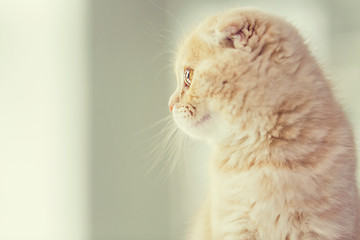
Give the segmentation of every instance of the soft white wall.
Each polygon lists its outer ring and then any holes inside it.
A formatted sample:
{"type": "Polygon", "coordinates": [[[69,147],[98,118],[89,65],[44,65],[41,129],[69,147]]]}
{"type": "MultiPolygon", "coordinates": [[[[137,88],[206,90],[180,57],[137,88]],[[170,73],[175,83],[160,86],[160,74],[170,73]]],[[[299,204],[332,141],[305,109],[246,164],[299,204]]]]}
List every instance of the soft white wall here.
{"type": "Polygon", "coordinates": [[[30,1],[16,0],[0,0],[0,203],[0,240],[82,240],[87,238],[87,216],[88,212],[87,199],[87,123],[88,119],[87,86],[87,19],[88,5],[86,0],[34,0],[30,1]]]}

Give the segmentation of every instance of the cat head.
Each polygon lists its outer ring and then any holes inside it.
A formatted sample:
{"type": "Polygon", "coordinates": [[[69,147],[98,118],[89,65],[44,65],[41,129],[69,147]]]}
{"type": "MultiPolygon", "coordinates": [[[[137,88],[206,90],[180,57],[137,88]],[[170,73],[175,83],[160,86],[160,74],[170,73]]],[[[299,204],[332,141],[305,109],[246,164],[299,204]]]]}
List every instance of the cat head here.
{"type": "Polygon", "coordinates": [[[180,46],[176,60],[177,87],[169,101],[169,107],[172,112],[174,120],[183,131],[196,138],[220,141],[231,138],[235,134],[245,134],[249,131],[261,131],[264,127],[263,119],[269,118],[269,113],[273,111],[282,103],[287,95],[298,94],[289,87],[293,84],[289,77],[295,72],[306,51],[303,41],[294,27],[279,18],[262,13],[256,10],[233,10],[208,18],[191,32],[180,46]]]}

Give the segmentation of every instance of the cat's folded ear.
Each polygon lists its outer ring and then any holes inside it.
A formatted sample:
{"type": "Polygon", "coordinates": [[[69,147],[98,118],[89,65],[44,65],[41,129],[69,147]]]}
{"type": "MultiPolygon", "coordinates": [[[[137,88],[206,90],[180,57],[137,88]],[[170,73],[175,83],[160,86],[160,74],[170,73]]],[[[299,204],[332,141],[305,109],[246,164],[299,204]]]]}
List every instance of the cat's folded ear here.
{"type": "Polygon", "coordinates": [[[205,40],[209,43],[222,46],[228,48],[235,48],[237,49],[242,48],[246,45],[247,39],[246,35],[243,31],[243,27],[236,26],[234,25],[229,25],[231,26],[227,26],[222,29],[213,29],[210,33],[205,36],[203,36],[204,40],[205,40]]]}
{"type": "Polygon", "coordinates": [[[218,39],[218,43],[221,45],[225,47],[232,48],[236,48],[236,49],[244,47],[247,41],[246,40],[246,36],[242,30],[244,29],[234,26],[230,26],[223,30],[222,31],[222,38],[220,39],[218,39]]]}

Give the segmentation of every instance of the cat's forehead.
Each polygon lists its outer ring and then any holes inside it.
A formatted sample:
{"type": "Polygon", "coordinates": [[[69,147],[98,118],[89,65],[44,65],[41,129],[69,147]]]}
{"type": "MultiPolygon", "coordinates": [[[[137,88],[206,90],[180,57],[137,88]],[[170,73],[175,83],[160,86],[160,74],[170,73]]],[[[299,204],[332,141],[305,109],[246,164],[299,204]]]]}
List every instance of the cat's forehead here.
{"type": "Polygon", "coordinates": [[[215,50],[214,47],[205,42],[198,33],[193,33],[187,38],[185,40],[183,44],[179,50],[178,57],[178,63],[181,65],[195,65],[200,61],[209,57],[214,54],[215,50]]]}
{"type": "Polygon", "coordinates": [[[218,60],[222,59],[222,54],[229,50],[238,52],[242,52],[241,56],[244,57],[250,56],[252,50],[265,42],[258,39],[271,39],[274,41],[288,39],[288,42],[301,42],[301,37],[299,37],[295,28],[279,18],[262,12],[255,9],[237,9],[218,14],[207,18],[196,27],[188,34],[180,45],[176,59],[176,70],[179,74],[187,68],[195,68],[204,61],[218,60]]]}
{"type": "Polygon", "coordinates": [[[216,48],[220,39],[224,37],[227,33],[225,32],[227,28],[232,26],[233,24],[240,25],[245,25],[249,22],[255,21],[255,19],[259,18],[259,14],[256,10],[250,9],[233,10],[226,12],[221,13],[207,18],[195,27],[192,32],[188,34],[182,43],[179,49],[177,57],[178,63],[188,62],[189,63],[196,62],[210,55],[212,55],[216,52],[216,48]]]}

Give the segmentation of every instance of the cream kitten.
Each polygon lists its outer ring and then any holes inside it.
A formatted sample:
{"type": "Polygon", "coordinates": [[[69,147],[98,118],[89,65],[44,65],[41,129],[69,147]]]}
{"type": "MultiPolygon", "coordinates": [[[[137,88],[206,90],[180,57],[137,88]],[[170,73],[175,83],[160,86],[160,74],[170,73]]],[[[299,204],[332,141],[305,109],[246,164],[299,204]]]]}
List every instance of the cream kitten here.
{"type": "Polygon", "coordinates": [[[341,107],[336,101],[321,69],[295,28],[280,18],[252,10],[233,10],[208,18],[190,33],[181,46],[177,56],[176,67],[178,85],[169,102],[174,120],[183,131],[194,137],[208,140],[213,148],[211,160],[211,183],[209,195],[197,217],[189,238],[193,240],[236,240],[251,239],[274,240],[315,239],[360,239],[359,197],[355,179],[356,159],[352,130],[341,107]]]}

